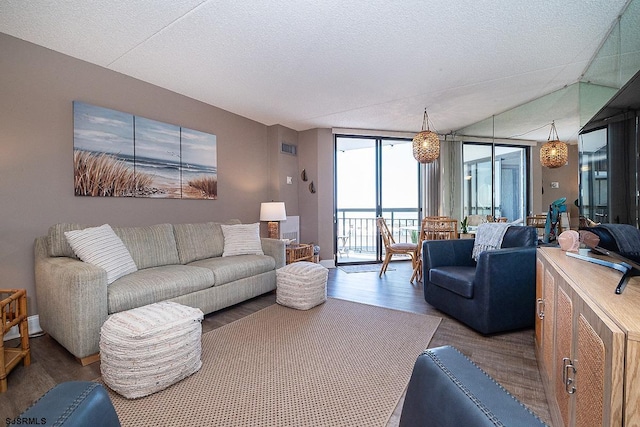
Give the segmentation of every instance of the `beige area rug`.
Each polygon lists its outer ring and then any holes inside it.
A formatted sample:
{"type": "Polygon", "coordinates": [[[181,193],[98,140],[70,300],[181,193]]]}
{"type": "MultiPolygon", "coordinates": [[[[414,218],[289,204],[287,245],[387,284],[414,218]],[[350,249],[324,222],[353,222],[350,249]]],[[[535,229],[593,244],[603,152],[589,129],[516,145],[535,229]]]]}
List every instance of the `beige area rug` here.
{"type": "Polygon", "coordinates": [[[199,372],[160,392],[137,400],[128,400],[110,391],[111,397],[123,427],[134,426],[341,426],[385,426],[407,385],[416,358],[427,346],[439,324],[440,318],[376,307],[330,298],[327,302],[308,311],[301,311],[275,305],[202,335],[202,367],[199,372]]]}

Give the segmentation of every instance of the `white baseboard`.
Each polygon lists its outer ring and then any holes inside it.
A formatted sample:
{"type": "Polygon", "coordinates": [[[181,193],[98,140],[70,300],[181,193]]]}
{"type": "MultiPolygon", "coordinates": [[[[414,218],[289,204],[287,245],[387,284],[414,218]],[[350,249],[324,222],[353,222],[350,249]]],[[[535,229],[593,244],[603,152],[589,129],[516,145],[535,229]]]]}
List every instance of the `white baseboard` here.
{"type": "MultiPolygon", "coordinates": [[[[39,335],[43,333],[43,331],[40,326],[39,321],[39,315],[28,316],[28,325],[29,335],[34,336],[39,335]]],[[[19,329],[18,324],[10,329],[8,333],[4,335],[4,341],[10,340],[12,339],[19,338],[19,329]]]]}
{"type": "Polygon", "coordinates": [[[320,264],[327,268],[335,268],[335,264],[334,260],[322,260],[321,259],[320,264]]]}

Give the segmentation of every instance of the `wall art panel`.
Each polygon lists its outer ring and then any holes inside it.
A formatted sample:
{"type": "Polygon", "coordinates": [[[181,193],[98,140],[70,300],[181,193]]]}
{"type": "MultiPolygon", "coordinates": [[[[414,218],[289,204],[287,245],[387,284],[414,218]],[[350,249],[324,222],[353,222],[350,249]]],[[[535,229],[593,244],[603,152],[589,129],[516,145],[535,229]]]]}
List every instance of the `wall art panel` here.
{"type": "Polygon", "coordinates": [[[215,135],[198,131],[80,102],[74,100],[74,191],[77,196],[133,197],[158,198],[217,199],[217,143],[215,135]]]}

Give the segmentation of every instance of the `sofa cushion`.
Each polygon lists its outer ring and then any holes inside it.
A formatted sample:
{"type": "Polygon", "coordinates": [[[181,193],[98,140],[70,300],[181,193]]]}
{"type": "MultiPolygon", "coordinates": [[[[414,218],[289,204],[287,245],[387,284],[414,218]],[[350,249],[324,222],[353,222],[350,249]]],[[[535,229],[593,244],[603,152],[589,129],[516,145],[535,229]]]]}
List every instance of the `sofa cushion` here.
{"type": "Polygon", "coordinates": [[[74,252],[66,238],[64,232],[75,230],[80,230],[88,227],[88,226],[75,223],[58,223],[49,228],[47,237],[48,255],[52,257],[68,257],[78,259],[79,258],[74,252]]]}
{"type": "Polygon", "coordinates": [[[252,223],[254,224],[221,225],[222,231],[224,235],[224,248],[223,257],[242,255],[263,255],[260,234],[259,223],[252,223]]]}
{"type": "Polygon", "coordinates": [[[214,283],[213,273],[209,269],[190,266],[175,265],[148,268],[123,277],[117,280],[108,287],[108,310],[110,314],[166,300],[211,287],[214,283]]]}
{"type": "MultiPolygon", "coordinates": [[[[205,223],[181,224],[174,224],[174,232],[180,263],[184,264],[203,259],[222,256],[224,249],[224,236],[221,227],[221,223],[213,222],[205,223]]],[[[231,220],[223,224],[240,224],[240,220],[231,220]]]]}
{"type": "Polygon", "coordinates": [[[203,267],[209,269],[213,274],[215,278],[215,286],[219,286],[237,280],[246,278],[270,271],[275,270],[275,261],[273,257],[262,255],[240,255],[231,257],[219,257],[196,261],[189,264],[191,266],[203,267]]]}
{"type": "Polygon", "coordinates": [[[114,227],[114,231],[120,237],[130,253],[139,269],[180,263],[179,259],[172,224],[159,224],[155,225],[138,227],[114,227]]]}
{"type": "Polygon", "coordinates": [[[120,277],[137,271],[137,267],[129,252],[121,240],[107,223],[101,226],[86,228],[82,230],[73,230],[65,232],[65,236],[73,250],[82,261],[95,265],[104,269],[107,273],[107,284],[110,284],[120,277]]]}
{"type": "Polygon", "coordinates": [[[446,266],[444,267],[432,268],[429,272],[429,281],[433,284],[467,298],[473,298],[473,283],[475,276],[475,267],[461,266],[446,266]]]}
{"type": "MultiPolygon", "coordinates": [[[[139,269],[162,265],[179,264],[181,260],[178,256],[176,242],[172,224],[160,224],[143,227],[113,227],[114,232],[118,235],[129,251],[134,261],[139,269]]],[[[75,223],[59,223],[50,227],[48,231],[48,254],[53,257],[64,256],[79,259],[65,238],[64,233],[68,231],[85,229],[89,226],[75,223]]]]}

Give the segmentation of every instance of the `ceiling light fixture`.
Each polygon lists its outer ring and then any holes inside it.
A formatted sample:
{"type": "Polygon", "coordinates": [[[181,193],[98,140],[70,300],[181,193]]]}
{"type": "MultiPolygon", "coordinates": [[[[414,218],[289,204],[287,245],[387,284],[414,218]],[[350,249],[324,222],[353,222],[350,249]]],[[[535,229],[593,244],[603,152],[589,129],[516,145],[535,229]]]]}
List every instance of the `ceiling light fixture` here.
{"type": "Polygon", "coordinates": [[[558,168],[565,165],[567,163],[568,155],[568,147],[566,143],[559,140],[554,121],[552,121],[550,133],[547,142],[542,145],[540,152],[540,161],[543,166],[550,168],[558,168]],[[553,135],[555,139],[551,140],[553,135]]]}
{"type": "Polygon", "coordinates": [[[413,139],[413,155],[416,160],[421,163],[431,163],[439,157],[440,151],[440,142],[438,136],[435,132],[430,131],[427,111],[425,107],[422,129],[413,139]]]}

